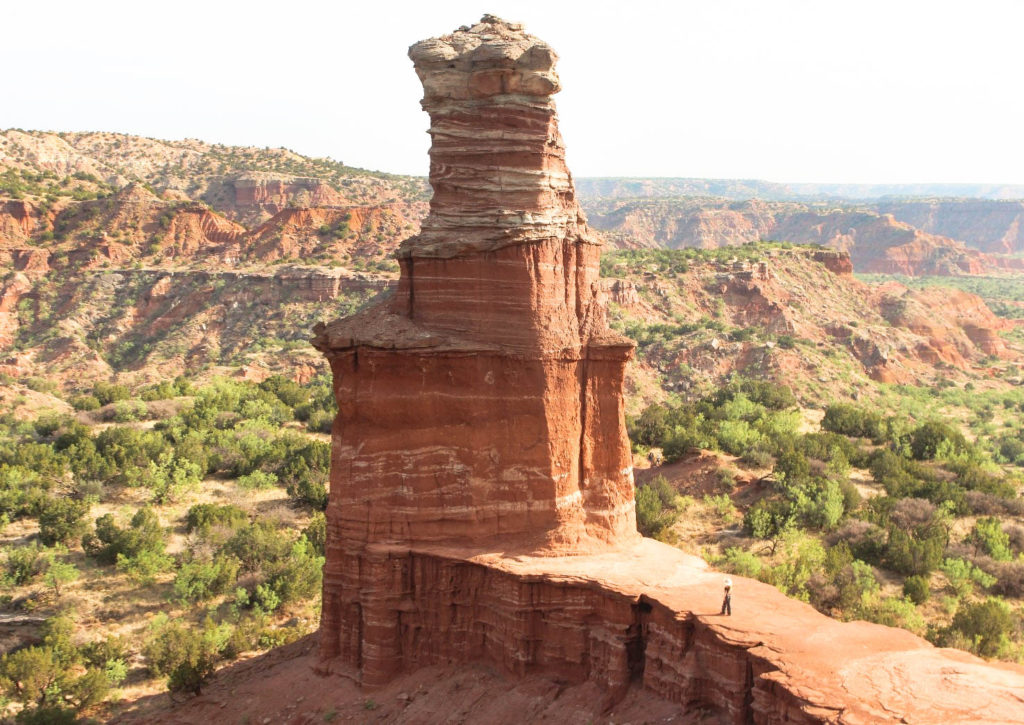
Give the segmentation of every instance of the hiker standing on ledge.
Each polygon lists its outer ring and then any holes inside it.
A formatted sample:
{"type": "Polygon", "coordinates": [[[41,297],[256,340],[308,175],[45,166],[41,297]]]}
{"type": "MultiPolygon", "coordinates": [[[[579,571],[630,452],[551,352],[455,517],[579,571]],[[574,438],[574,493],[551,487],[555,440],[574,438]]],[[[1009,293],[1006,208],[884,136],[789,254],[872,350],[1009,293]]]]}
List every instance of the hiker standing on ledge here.
{"type": "Polygon", "coordinates": [[[731,578],[726,577],[724,581],[724,597],[720,614],[724,615],[731,616],[731,595],[732,583],[731,578]]]}

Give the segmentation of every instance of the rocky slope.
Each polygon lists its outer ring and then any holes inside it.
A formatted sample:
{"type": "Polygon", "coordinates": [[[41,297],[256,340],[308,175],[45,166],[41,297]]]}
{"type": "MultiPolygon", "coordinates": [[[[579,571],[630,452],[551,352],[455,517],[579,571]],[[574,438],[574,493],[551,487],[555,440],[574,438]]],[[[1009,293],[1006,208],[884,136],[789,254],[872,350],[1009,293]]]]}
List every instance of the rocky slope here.
{"type": "MultiPolygon", "coordinates": [[[[299,183],[269,174],[208,178],[201,175],[211,162],[192,143],[168,144],[144,139],[96,134],[58,136],[7,132],[1,184],[24,198],[0,201],[0,266],[7,272],[0,282],[0,371],[19,377],[41,374],[74,387],[118,374],[130,382],[217,366],[276,365],[268,348],[293,345],[313,323],[351,308],[386,287],[397,266],[389,257],[402,238],[417,231],[426,202],[409,198],[366,204],[366,200],[399,198],[393,179],[371,176],[342,177],[335,188],[322,179],[299,183]],[[231,191],[216,210],[203,200],[202,190],[215,187],[231,191]],[[190,178],[191,199],[176,186],[173,163],[190,178]],[[256,220],[250,228],[235,220],[256,220]],[[162,192],[151,184],[167,182],[162,192]]],[[[234,148],[221,154],[242,163],[270,165],[268,159],[234,148]]],[[[208,156],[220,154],[215,147],[197,146],[208,156]]],[[[316,171],[316,160],[302,160],[316,171]]]]}
{"type": "Polygon", "coordinates": [[[1002,337],[1015,323],[995,316],[976,295],[947,289],[912,290],[894,282],[874,287],[854,279],[849,258],[845,253],[761,243],[738,248],[731,259],[726,249],[716,253],[648,251],[610,253],[602,262],[609,296],[613,303],[612,324],[639,342],[638,363],[629,369],[630,399],[651,401],[667,390],[694,397],[724,383],[734,373],[783,381],[798,391],[807,402],[871,393],[873,381],[929,385],[939,379],[986,376],[993,360],[1019,360],[1019,352],[1007,345],[1002,337]]]}
{"type": "Polygon", "coordinates": [[[265,219],[292,203],[308,206],[327,206],[425,200],[426,180],[355,169],[328,158],[308,158],[286,149],[223,146],[194,140],[168,141],[114,133],[56,133],[10,129],[0,132],[0,180],[6,189],[28,196],[60,196],[69,189],[120,188],[132,182],[147,184],[163,197],[206,202],[216,210],[249,226],[265,219]]]}

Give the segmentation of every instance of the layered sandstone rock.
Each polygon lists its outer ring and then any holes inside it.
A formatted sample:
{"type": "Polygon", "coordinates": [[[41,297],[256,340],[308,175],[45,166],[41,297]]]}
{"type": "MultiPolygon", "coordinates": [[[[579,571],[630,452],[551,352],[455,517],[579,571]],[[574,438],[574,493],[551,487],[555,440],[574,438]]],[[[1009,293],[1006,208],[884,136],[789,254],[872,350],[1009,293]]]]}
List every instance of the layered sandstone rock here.
{"type": "MultiPolygon", "coordinates": [[[[390,606],[367,606],[358,574],[374,545],[492,545],[551,554],[588,551],[636,540],[631,465],[623,418],[621,387],[632,343],[608,330],[599,296],[598,245],[590,236],[576,201],[550,96],[558,89],[554,51],[516,26],[488,17],[475,27],[414,45],[409,51],[425,89],[423,106],[431,115],[431,182],[436,192],[420,234],[404,242],[398,253],[403,276],[391,301],[319,330],[315,343],[331,361],[340,411],[335,426],[323,627],[325,656],[354,655],[362,640],[353,631],[390,638],[371,612],[389,618],[390,606]]],[[[360,659],[369,678],[384,678],[397,661],[376,645],[373,656],[360,659]]]]}
{"type": "Polygon", "coordinates": [[[278,213],[292,205],[307,206],[329,206],[345,204],[347,199],[318,178],[304,178],[280,177],[264,173],[251,173],[237,177],[231,182],[234,188],[234,204],[242,215],[251,216],[254,212],[264,214],[268,217],[278,213]]]}
{"type": "Polygon", "coordinates": [[[304,258],[315,257],[328,251],[335,260],[346,255],[367,259],[391,257],[407,230],[418,231],[420,220],[426,211],[426,203],[418,202],[411,204],[399,203],[363,206],[305,207],[287,207],[250,232],[242,251],[246,258],[264,262],[284,258],[304,258]]]}
{"type": "MultiPolygon", "coordinates": [[[[623,370],[633,345],[607,330],[597,276],[597,250],[576,203],[550,96],[559,88],[551,48],[513,25],[487,15],[478,25],[412,46],[410,53],[425,90],[423,106],[431,115],[431,182],[436,192],[421,232],[399,248],[402,277],[392,299],[318,329],[314,343],[330,360],[339,410],[334,426],[320,649],[322,672],[344,670],[365,685],[382,686],[404,671],[430,665],[486,661],[513,676],[545,674],[563,684],[596,683],[607,710],[636,688],[678,704],[678,720],[713,713],[721,723],[788,723],[964,720],[974,715],[968,694],[985,700],[987,718],[1023,722],[1024,669],[990,668],[969,655],[944,653],[909,633],[861,623],[841,624],[761,583],[737,577],[736,617],[717,618],[721,580],[699,560],[636,534],[629,450],[622,415],[623,370]]],[[[771,284],[771,274],[748,278],[732,274],[725,286],[771,284]]]]}
{"type": "Polygon", "coordinates": [[[820,263],[832,272],[836,274],[848,276],[853,275],[853,265],[848,253],[831,250],[821,250],[815,252],[813,256],[814,260],[820,263]]]}
{"type": "Polygon", "coordinates": [[[884,318],[894,325],[908,329],[926,339],[935,353],[935,360],[962,367],[966,367],[966,360],[977,357],[978,352],[1003,358],[1014,357],[998,333],[1012,329],[1013,323],[994,314],[978,296],[964,291],[944,288],[926,288],[919,290],[910,290],[894,281],[877,288],[878,306],[884,318]]]}
{"type": "Polygon", "coordinates": [[[566,166],[551,94],[558,90],[554,51],[516,26],[489,19],[473,28],[415,45],[409,51],[425,89],[423,106],[431,115],[431,182],[436,190],[420,234],[404,242],[398,253],[403,274],[392,301],[320,330],[315,343],[332,361],[339,401],[331,508],[333,543],[353,546],[379,542],[483,542],[497,538],[562,552],[635,537],[630,461],[621,408],[621,382],[632,343],[608,331],[598,296],[598,244],[590,238],[566,166]]]}
{"type": "Polygon", "coordinates": [[[926,232],[955,239],[983,252],[995,254],[1011,254],[1024,250],[1024,202],[1015,200],[968,199],[932,199],[934,200],[878,202],[875,206],[880,213],[893,215],[897,220],[910,224],[926,232]]]}
{"type": "MultiPolygon", "coordinates": [[[[822,245],[847,255],[857,271],[914,276],[980,274],[996,269],[1020,269],[1024,264],[1020,260],[983,253],[959,240],[917,228],[895,218],[892,214],[846,208],[825,210],[799,203],[759,201],[732,202],[722,199],[691,198],[629,200],[596,204],[599,211],[591,214],[596,228],[611,233],[618,244],[625,247],[712,248],[750,243],[767,239],[822,245]]],[[[842,275],[845,264],[837,257],[833,261],[840,265],[833,271],[842,275]]],[[[1012,225],[1006,233],[1009,239],[1018,232],[1012,225]]],[[[1016,242],[1009,241],[1000,248],[1008,249],[1016,242]]],[[[989,245],[993,251],[999,251],[1000,245],[989,245]]]]}

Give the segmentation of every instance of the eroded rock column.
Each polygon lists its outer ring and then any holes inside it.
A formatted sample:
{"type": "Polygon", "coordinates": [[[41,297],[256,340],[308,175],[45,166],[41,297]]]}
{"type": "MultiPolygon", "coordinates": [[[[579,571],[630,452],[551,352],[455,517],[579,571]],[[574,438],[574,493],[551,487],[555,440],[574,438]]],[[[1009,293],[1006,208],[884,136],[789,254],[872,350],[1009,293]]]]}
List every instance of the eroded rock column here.
{"type": "Polygon", "coordinates": [[[632,354],[632,343],[608,329],[597,283],[599,246],[590,236],[567,169],[552,96],[559,88],[553,50],[515,25],[487,15],[478,25],[414,45],[409,52],[424,88],[423,106],[430,116],[432,207],[420,233],[400,247],[401,281],[392,299],[318,329],[314,343],[331,361],[339,412],[334,427],[322,641],[324,657],[343,656],[384,679],[399,643],[393,623],[377,621],[382,611],[392,611],[403,595],[381,553],[399,547],[501,547],[495,550],[551,554],[589,553],[636,540],[631,462],[622,406],[623,367],[632,354]]]}

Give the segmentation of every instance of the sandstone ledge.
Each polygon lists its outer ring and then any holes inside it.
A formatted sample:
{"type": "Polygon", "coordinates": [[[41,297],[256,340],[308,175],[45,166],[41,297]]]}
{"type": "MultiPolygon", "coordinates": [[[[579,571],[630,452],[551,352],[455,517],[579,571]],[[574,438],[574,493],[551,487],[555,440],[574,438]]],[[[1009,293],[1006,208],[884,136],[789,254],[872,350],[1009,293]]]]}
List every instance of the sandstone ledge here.
{"type": "MultiPolygon", "coordinates": [[[[864,622],[840,623],[760,582],[735,576],[734,616],[719,616],[722,575],[708,570],[704,561],[647,538],[635,545],[600,554],[552,557],[450,547],[368,545],[362,558],[361,587],[373,583],[378,592],[371,602],[364,602],[360,631],[371,632],[364,646],[360,635],[345,630],[322,670],[361,668],[364,685],[382,685],[401,672],[429,665],[487,661],[518,677],[543,673],[571,683],[596,682],[606,694],[606,707],[613,707],[634,686],[681,705],[681,714],[701,709],[718,712],[726,723],[824,722],[845,723],[902,722],[1024,723],[1024,667],[986,662],[961,651],[936,648],[908,632],[864,622]]],[[[341,602],[324,601],[325,618],[341,602]]]]}
{"type": "Polygon", "coordinates": [[[568,348],[527,356],[514,349],[448,334],[439,333],[380,307],[373,307],[354,315],[327,323],[318,323],[314,328],[313,346],[326,355],[362,347],[372,351],[403,351],[412,354],[436,353],[497,354],[519,357],[572,359],[577,360],[584,356],[590,359],[604,359],[627,360],[632,354],[634,342],[614,331],[604,330],[594,334],[582,348],[568,348]]]}

